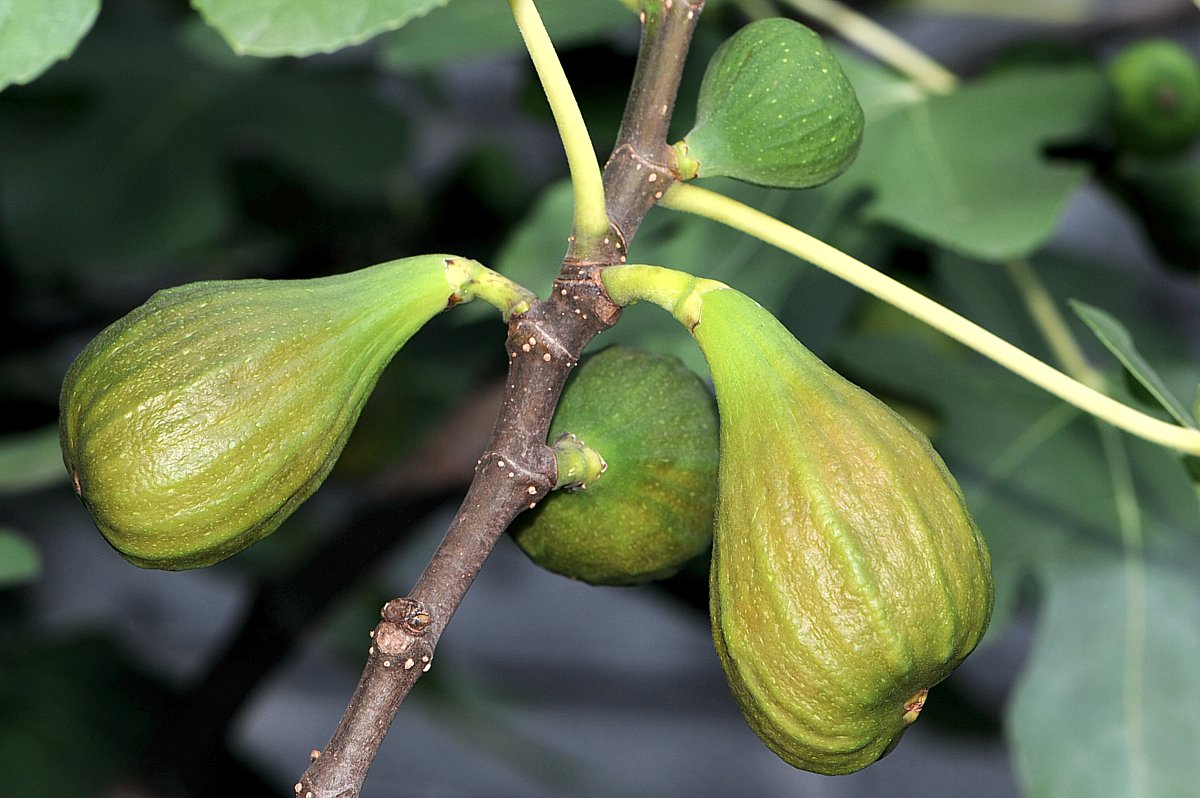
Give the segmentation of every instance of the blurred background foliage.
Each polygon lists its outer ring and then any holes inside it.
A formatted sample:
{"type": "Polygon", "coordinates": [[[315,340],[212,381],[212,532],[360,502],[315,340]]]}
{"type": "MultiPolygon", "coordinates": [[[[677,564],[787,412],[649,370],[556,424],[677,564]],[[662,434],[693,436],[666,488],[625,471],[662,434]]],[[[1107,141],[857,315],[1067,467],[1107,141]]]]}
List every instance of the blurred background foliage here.
{"type": "MultiPolygon", "coordinates": [[[[271,42],[246,42],[222,13],[263,3],[196,2],[206,16],[168,0],[77,0],[49,24],[36,4],[14,4],[0,42],[0,463],[0,789],[12,796],[288,794],[309,749],[322,747],[350,693],[379,603],[407,590],[461,495],[493,419],[504,362],[501,325],[472,307],[440,317],[406,346],[384,376],[331,480],[276,536],[209,571],[173,574],[137,571],[107,548],[72,495],[56,445],[57,390],[65,368],[90,337],[160,288],[195,279],[322,276],[420,252],[446,251],[477,258],[544,294],[566,247],[571,201],[555,130],[506,8],[494,0],[382,3],[418,15],[396,31],[332,31],[360,44],[302,58],[237,56],[206,19],[249,52],[321,49],[280,21],[271,42]]],[[[536,571],[506,544],[497,551],[398,722],[364,795],[771,795],[1192,796],[1199,781],[1200,527],[1193,465],[1164,450],[1115,434],[930,330],[814,269],[724,228],[659,210],[648,216],[629,256],[727,281],[770,307],[806,345],[925,428],[962,483],[992,550],[998,583],[997,617],[981,650],[932,697],[922,721],[893,755],[858,775],[830,780],[790,770],[760,748],[729,699],[707,637],[705,562],[660,586],[594,589],[536,571]]],[[[950,96],[931,96],[844,42],[838,47],[869,118],[862,154],[846,176],[818,190],[791,193],[720,182],[714,186],[782,218],[915,286],[1042,358],[1056,357],[1029,314],[1029,287],[1013,277],[1032,267],[1115,396],[1193,426],[1200,333],[1200,163],[1194,150],[1154,159],[1115,148],[1107,61],[1129,42],[1165,35],[1197,51],[1200,13],[1189,0],[915,1],[855,3],[950,66],[965,82],[950,96]]],[[[618,0],[541,1],[602,158],[616,133],[637,47],[638,21],[618,0]]],[[[694,42],[674,126],[685,133],[704,62],[725,36],[756,14],[788,12],[762,1],[712,0],[694,42]]],[[[634,306],[597,347],[619,341],[676,355],[705,375],[698,351],[665,313],[634,306]]],[[[339,4],[304,0],[312,14],[339,4]]]]}

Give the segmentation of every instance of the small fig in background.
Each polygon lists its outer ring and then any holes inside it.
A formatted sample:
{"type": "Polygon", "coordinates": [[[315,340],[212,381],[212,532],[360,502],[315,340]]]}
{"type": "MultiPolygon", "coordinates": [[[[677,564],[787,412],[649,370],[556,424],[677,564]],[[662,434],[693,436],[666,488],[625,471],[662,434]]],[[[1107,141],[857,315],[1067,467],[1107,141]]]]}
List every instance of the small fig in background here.
{"type": "Polygon", "coordinates": [[[713,398],[700,379],[675,358],[613,346],[586,359],[564,389],[551,426],[551,441],[568,432],[602,456],[608,467],[599,478],[576,491],[554,491],[536,509],[519,516],[511,531],[517,543],[535,563],[551,571],[594,584],[632,585],[669,577],[691,559],[707,551],[711,539],[716,490],[718,450],[717,418],[713,398]]]}
{"type": "Polygon", "coordinates": [[[1108,74],[1116,95],[1115,132],[1118,147],[1132,153],[1148,156],[1163,156],[1177,153],[1189,147],[1200,133],[1200,64],[1188,50],[1172,41],[1163,39],[1146,39],[1131,45],[1118,54],[1109,66],[1108,74]]]}
{"type": "Polygon", "coordinates": [[[714,642],[734,693],[751,727],[777,755],[796,767],[825,774],[844,774],[863,768],[891,750],[918,715],[929,689],[947,676],[981,641],[990,617],[993,589],[988,552],[956,483],[924,435],[868,393],[846,381],[802,346],[775,318],[749,298],[724,286],[700,294],[688,323],[711,368],[720,414],[721,459],[710,590],[714,642]]]}
{"type": "Polygon", "coordinates": [[[206,566],[228,557],[269,534],[318,487],[332,468],[383,368],[412,333],[458,298],[450,275],[465,275],[464,261],[439,254],[389,262],[348,274],[305,280],[242,280],[201,282],[164,290],[99,334],[70,366],[61,391],[60,426],[64,459],[77,491],[109,543],[138,566],[176,570],[206,566]]]}
{"type": "Polygon", "coordinates": [[[725,176],[767,186],[804,189],[826,182],[844,171],[858,154],[865,119],[854,90],[833,54],[817,34],[797,22],[782,17],[754,21],[737,32],[714,53],[701,83],[695,127],[674,147],[680,178],[725,176]]]}

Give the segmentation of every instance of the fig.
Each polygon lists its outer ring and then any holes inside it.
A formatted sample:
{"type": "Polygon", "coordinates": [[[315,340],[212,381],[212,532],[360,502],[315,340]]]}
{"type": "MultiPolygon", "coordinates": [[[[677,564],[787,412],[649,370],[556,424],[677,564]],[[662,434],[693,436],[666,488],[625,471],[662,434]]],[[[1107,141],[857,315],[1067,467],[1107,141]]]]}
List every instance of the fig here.
{"type": "Polygon", "coordinates": [[[698,377],[675,358],[613,346],[586,359],[565,387],[551,426],[551,440],[570,434],[602,457],[607,466],[602,475],[579,490],[553,492],[536,508],[521,515],[510,530],[519,547],[539,566],[566,576],[601,585],[636,585],[675,574],[686,562],[707,551],[711,538],[717,486],[718,437],[716,411],[711,393],[698,377]]]}
{"type": "Polygon", "coordinates": [[[1109,76],[1116,97],[1115,132],[1118,147],[1133,153],[1149,156],[1164,156],[1179,152],[1190,146],[1200,132],[1200,65],[1189,51],[1172,41],[1164,39],[1145,39],[1129,46],[1120,52],[1109,65],[1109,76]]]}
{"type": "Polygon", "coordinates": [[[859,150],[865,118],[855,92],[833,53],[816,33],[794,20],[771,18],[753,22],[739,30],[716,51],[702,79],[695,125],[674,148],[680,178],[726,176],[766,186],[789,188],[808,188],[831,180],[849,166],[859,150]]]}
{"type": "Polygon", "coordinates": [[[891,409],[826,366],[754,300],[720,283],[653,266],[609,267],[602,276],[617,304],[647,299],[663,306],[691,331],[709,364],[717,399],[720,424],[719,488],[710,576],[710,609],[715,646],[734,694],[750,726],[774,753],[797,768],[832,775],[857,771],[889,752],[920,712],[930,688],[945,678],[981,642],[991,615],[993,587],[988,550],[958,486],[927,438],[891,409]]]}
{"type": "Polygon", "coordinates": [[[347,274],[303,280],[254,279],[200,282],[164,290],[104,330],[85,347],[66,373],[60,397],[60,432],[64,458],[76,490],[109,543],[135,565],[172,570],[209,566],[273,532],[320,484],[332,468],[383,368],[411,335],[449,304],[469,297],[469,277],[482,266],[443,255],[428,255],[389,262],[347,274]]]}
{"type": "Polygon", "coordinates": [[[710,607],[715,644],[735,696],[751,727],[778,756],[796,767],[828,775],[859,770],[889,752],[920,711],[929,688],[943,680],[980,642],[990,618],[993,592],[988,551],[957,484],[925,436],[881,402],[829,369],[754,301],[732,289],[704,293],[694,335],[709,364],[716,390],[721,424],[720,486],[710,577],[710,607]]]}

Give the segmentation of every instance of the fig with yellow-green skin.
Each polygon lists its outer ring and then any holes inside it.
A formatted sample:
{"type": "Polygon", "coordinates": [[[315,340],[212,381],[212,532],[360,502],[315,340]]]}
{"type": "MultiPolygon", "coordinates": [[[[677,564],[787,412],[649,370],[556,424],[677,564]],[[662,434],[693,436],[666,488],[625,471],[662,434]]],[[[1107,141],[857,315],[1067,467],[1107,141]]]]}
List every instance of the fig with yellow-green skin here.
{"type": "Polygon", "coordinates": [[[394,261],[347,274],[304,280],[237,280],[194,283],[162,291],[100,333],[74,361],[63,382],[60,403],[60,429],[64,459],[78,493],[109,543],[138,566],[176,570],[211,565],[269,534],[320,485],[333,466],[383,368],[407,339],[434,315],[469,296],[469,278],[483,266],[441,254],[394,261]]]}
{"type": "Polygon", "coordinates": [[[795,767],[830,775],[857,771],[889,752],[920,712],[929,689],[945,678],[981,642],[991,614],[993,589],[988,552],[955,481],[924,435],[878,400],[829,369],[756,302],[722,284],[659,270],[658,285],[621,285],[617,267],[604,272],[606,285],[620,304],[645,297],[665,306],[690,328],[710,367],[719,407],[721,454],[710,588],[714,642],[734,694],[750,726],[775,753],[795,767]],[[660,290],[673,279],[682,290],[660,290]]]}
{"type": "Polygon", "coordinates": [[[712,395],[698,377],[675,358],[614,345],[586,359],[568,382],[557,408],[550,430],[551,441],[569,433],[604,459],[604,472],[580,490],[552,492],[537,508],[520,516],[510,530],[519,547],[537,564],[554,572],[594,584],[633,585],[672,576],[688,561],[706,552],[710,544],[717,485],[718,439],[716,410],[712,395]]]}

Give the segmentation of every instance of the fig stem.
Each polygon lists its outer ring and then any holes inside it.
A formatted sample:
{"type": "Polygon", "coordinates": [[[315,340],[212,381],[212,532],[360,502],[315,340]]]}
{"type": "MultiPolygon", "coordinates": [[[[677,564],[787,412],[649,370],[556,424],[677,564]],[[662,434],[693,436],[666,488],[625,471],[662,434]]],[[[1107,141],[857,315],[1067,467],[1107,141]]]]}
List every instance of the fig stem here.
{"type": "Polygon", "coordinates": [[[479,299],[500,310],[506,323],[513,315],[526,312],[538,298],[533,292],[507,277],[492,270],[476,261],[467,259],[446,259],[446,275],[455,296],[461,304],[479,299]]]}
{"type": "Polygon", "coordinates": [[[555,49],[533,0],[509,0],[509,4],[548,101],[563,144],[571,177],[574,197],[574,234],[578,248],[586,252],[610,233],[602,175],[589,132],[555,49]]]}
{"type": "Polygon", "coordinates": [[[554,489],[563,489],[584,488],[599,477],[607,468],[607,464],[601,455],[572,433],[559,436],[552,446],[557,468],[557,478],[554,489]]]}
{"type": "Polygon", "coordinates": [[[1200,454],[1200,432],[1162,421],[1119,402],[1032,356],[1000,337],[929,298],[833,247],[775,218],[718,193],[689,184],[675,183],[665,194],[661,205],[723,223],[809,262],[907,313],[969,347],[1035,385],[1080,409],[1134,435],[1168,448],[1193,454],[1200,454]]]}
{"type": "Polygon", "coordinates": [[[709,291],[729,289],[727,285],[718,281],[697,277],[686,272],[642,264],[627,265],[610,267],[602,271],[601,277],[611,299],[619,305],[624,306],[639,301],[648,301],[661,307],[669,312],[682,324],[691,331],[700,321],[700,297],[709,291]]]}
{"type": "Polygon", "coordinates": [[[957,88],[958,78],[951,71],[874,20],[835,0],[782,0],[787,4],[806,16],[824,23],[847,41],[858,46],[911,79],[925,90],[935,94],[950,94],[957,88]]]}

